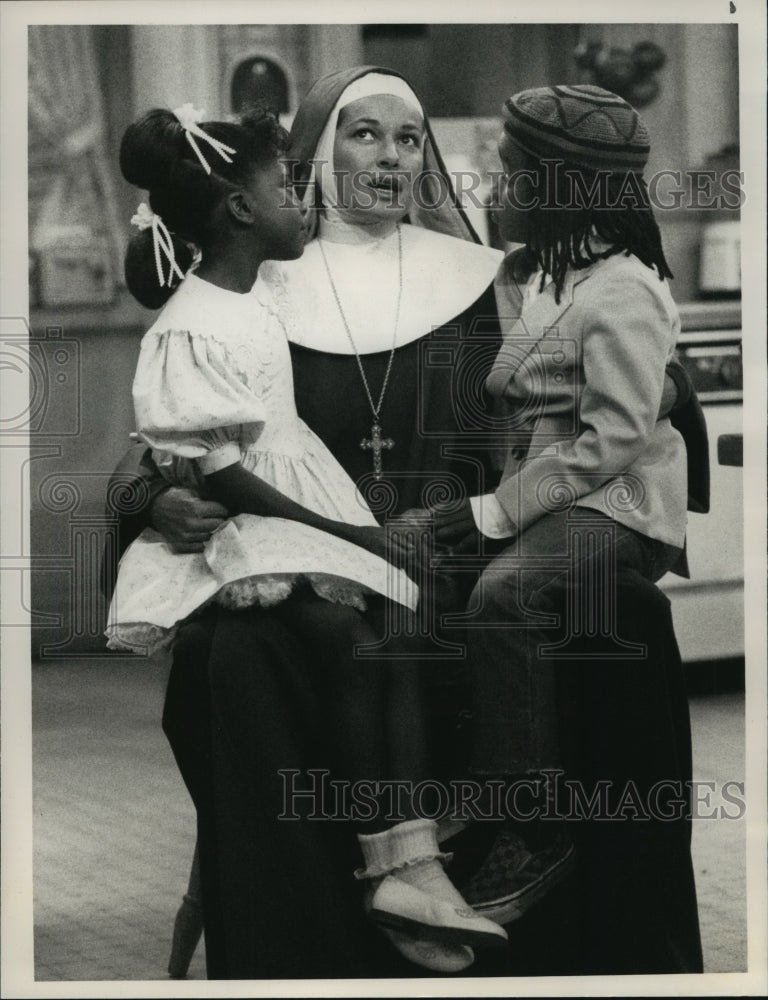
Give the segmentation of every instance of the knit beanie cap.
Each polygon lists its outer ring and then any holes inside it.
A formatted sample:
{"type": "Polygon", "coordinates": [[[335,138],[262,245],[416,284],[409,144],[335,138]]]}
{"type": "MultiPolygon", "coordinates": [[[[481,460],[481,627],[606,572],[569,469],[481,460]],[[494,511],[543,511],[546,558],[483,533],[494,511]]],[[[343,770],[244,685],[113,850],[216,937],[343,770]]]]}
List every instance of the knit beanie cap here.
{"type": "Polygon", "coordinates": [[[506,115],[504,127],[511,139],[525,152],[539,159],[560,159],[592,170],[605,169],[621,172],[642,172],[649,156],[650,138],[645,125],[635,109],[619,96],[592,85],[561,86],[528,89],[509,98],[505,103],[506,115]]]}

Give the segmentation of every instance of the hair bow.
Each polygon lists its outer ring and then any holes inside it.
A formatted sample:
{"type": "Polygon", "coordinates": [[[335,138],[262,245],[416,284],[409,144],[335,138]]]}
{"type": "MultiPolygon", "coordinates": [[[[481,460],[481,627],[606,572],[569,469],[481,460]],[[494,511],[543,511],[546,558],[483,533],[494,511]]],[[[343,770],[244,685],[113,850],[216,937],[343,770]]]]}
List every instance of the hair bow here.
{"type": "Polygon", "coordinates": [[[146,203],[140,203],[130,222],[141,231],[151,228],[153,233],[153,247],[159,285],[171,287],[173,271],[183,280],[184,275],[176,263],[172,237],[161,217],[152,211],[146,203]],[[162,262],[161,251],[165,256],[169,264],[167,281],[165,277],[162,262]]]}
{"type": "Polygon", "coordinates": [[[204,119],[205,112],[194,108],[190,102],[172,111],[183,128],[187,139],[207,173],[211,174],[211,169],[195,138],[205,141],[227,162],[231,164],[232,160],[228,154],[235,154],[237,150],[212,137],[199,127],[198,123],[204,119]]]}

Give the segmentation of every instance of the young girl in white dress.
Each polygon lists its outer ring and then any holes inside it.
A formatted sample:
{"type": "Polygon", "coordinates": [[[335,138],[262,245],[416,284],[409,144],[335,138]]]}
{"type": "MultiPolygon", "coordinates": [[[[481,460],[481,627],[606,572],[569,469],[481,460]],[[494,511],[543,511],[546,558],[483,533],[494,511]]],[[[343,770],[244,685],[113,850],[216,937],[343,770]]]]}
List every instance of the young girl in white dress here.
{"type": "MultiPolygon", "coordinates": [[[[133,388],[138,435],[153,448],[155,462],[172,485],[194,485],[233,514],[198,553],[175,553],[157,532],[147,528],[123,555],[106,630],[110,649],[152,650],[172,641],[179,622],[213,600],[228,607],[271,606],[316,646],[318,673],[331,689],[331,725],[336,738],[340,770],[350,783],[424,778],[419,701],[392,694],[415,689],[392,682],[409,667],[403,659],[356,660],[355,648],[381,640],[386,599],[413,611],[419,591],[401,566],[410,554],[408,542],[387,536],[336,459],[296,414],[288,343],[276,303],[256,275],[264,259],[295,259],[303,250],[303,216],[280,158],[288,137],[271,114],[255,114],[239,124],[201,121],[189,104],[175,112],[155,109],[126,130],[119,159],[126,180],[149,192],[150,207],[142,206],[134,220],[141,230],[131,242],[126,259],[127,286],[144,306],[165,307],[143,338],[133,388]],[[199,267],[190,272],[193,246],[201,252],[199,267]]],[[[368,867],[357,874],[369,880],[366,907],[406,958],[437,971],[460,971],[473,961],[470,946],[504,942],[506,932],[470,909],[442,870],[434,823],[417,817],[393,825],[380,806],[368,820],[363,811],[353,816],[368,867]]]]}

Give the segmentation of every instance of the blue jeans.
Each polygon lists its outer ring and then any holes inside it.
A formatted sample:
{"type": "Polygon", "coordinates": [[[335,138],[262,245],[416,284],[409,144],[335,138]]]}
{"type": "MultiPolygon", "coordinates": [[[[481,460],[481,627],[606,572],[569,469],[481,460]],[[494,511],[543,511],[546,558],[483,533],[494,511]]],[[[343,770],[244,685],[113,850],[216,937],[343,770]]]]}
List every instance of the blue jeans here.
{"type": "Polygon", "coordinates": [[[548,515],[538,521],[489,563],[474,589],[468,607],[467,638],[473,695],[472,770],[479,775],[513,775],[560,766],[555,678],[557,661],[642,655],[638,646],[624,643],[616,628],[616,572],[621,569],[634,569],[651,582],[657,581],[675,564],[681,550],[642,535],[595,510],[576,507],[570,511],[548,515]],[[567,593],[567,607],[552,595],[567,593]]]}

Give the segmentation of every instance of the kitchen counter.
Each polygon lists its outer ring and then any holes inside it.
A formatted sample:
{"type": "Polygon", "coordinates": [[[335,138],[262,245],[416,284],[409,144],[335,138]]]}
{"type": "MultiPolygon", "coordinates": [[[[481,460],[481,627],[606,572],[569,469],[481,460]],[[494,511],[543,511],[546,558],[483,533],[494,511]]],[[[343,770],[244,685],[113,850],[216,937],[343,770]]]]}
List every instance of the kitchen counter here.
{"type": "Polygon", "coordinates": [[[89,332],[102,333],[109,330],[116,331],[139,328],[143,331],[148,329],[157,313],[143,308],[125,288],[120,288],[111,302],[97,305],[67,306],[34,306],[30,308],[30,326],[36,336],[42,336],[48,328],[62,328],[65,334],[89,332]]]}
{"type": "Polygon", "coordinates": [[[722,330],[737,330],[741,328],[741,299],[714,299],[688,302],[678,305],[681,319],[681,326],[682,332],[693,331],[722,330]]]}

